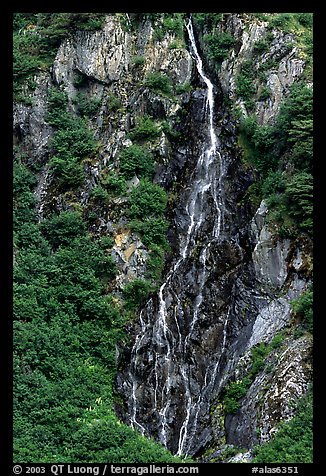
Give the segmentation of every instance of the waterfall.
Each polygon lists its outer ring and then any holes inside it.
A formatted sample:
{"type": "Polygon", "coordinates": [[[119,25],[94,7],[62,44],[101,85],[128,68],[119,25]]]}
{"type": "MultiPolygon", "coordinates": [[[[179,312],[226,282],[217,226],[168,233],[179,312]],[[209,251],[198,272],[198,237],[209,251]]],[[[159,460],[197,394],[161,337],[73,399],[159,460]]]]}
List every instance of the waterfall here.
{"type": "Polygon", "coordinates": [[[205,112],[207,124],[206,139],[191,177],[191,188],[185,202],[185,214],[187,218],[187,227],[179,238],[179,255],[170,270],[155,299],[150,299],[140,315],[140,328],[131,355],[131,362],[128,379],[131,384],[131,395],[129,399],[130,425],[144,433],[149,433],[148,426],[155,422],[158,438],[162,444],[175,451],[177,455],[187,455],[191,451],[192,441],[197,429],[199,418],[206,405],[215,386],[220,362],[226,343],[228,318],[224,321],[222,343],[216,354],[207,366],[198,391],[194,392],[191,386],[193,378],[191,374],[194,364],[190,363],[192,359],[191,339],[201,318],[205,285],[209,276],[207,264],[213,240],[218,241],[223,230],[225,209],[223,187],[224,165],[218,149],[219,141],[215,131],[214,120],[214,86],[204,72],[202,61],[197,49],[191,19],[186,24],[192,54],[195,61],[198,73],[207,89],[206,108],[205,112]],[[177,285],[184,282],[186,269],[191,253],[194,249],[198,235],[207,218],[207,204],[210,199],[213,212],[212,227],[200,252],[197,269],[196,295],[189,319],[185,319],[186,311],[185,304],[176,293],[177,285]],[[146,416],[141,410],[146,394],[150,408],[146,409],[146,416]],[[150,371],[147,376],[143,375],[142,367],[144,358],[150,371]],[[173,415],[176,410],[180,413],[179,429],[173,419],[173,415]],[[174,450],[170,442],[171,438],[174,439],[174,450]]]}

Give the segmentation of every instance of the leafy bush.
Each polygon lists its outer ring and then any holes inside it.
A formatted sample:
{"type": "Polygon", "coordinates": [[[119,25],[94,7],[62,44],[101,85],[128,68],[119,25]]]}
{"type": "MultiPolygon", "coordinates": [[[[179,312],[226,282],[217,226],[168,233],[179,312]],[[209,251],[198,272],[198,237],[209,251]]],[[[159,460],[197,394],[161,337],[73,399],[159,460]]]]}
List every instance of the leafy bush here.
{"type": "Polygon", "coordinates": [[[314,331],[313,330],[313,289],[309,289],[301,294],[296,300],[292,301],[291,305],[294,312],[297,316],[301,317],[303,327],[310,332],[314,331]]]}
{"type": "Polygon", "coordinates": [[[133,66],[137,67],[142,66],[144,65],[145,61],[145,60],[144,56],[135,55],[137,56],[133,56],[131,61],[133,66]]]}
{"type": "Polygon", "coordinates": [[[121,196],[125,195],[127,189],[127,185],[126,180],[124,177],[119,175],[114,172],[110,172],[109,174],[105,174],[105,175],[101,177],[101,183],[109,193],[110,195],[115,196],[121,196]]]}
{"type": "Polygon", "coordinates": [[[268,197],[267,201],[269,200],[272,195],[276,193],[280,193],[284,192],[285,188],[286,180],[284,173],[279,170],[275,171],[271,170],[266,177],[261,187],[262,193],[264,197],[268,197]]]}
{"type": "Polygon", "coordinates": [[[59,129],[54,135],[51,144],[54,154],[60,156],[60,158],[71,158],[69,157],[83,158],[96,150],[97,144],[94,137],[94,133],[89,129],[87,127],[83,120],[79,118],[72,118],[69,125],[68,129],[59,129]]]}
{"type": "Polygon", "coordinates": [[[146,277],[154,283],[158,283],[161,277],[161,274],[163,270],[164,262],[164,252],[160,246],[156,245],[151,242],[150,248],[151,247],[147,263],[147,272],[146,277]]]}
{"type": "Polygon", "coordinates": [[[152,216],[159,216],[165,211],[167,203],[167,195],[163,188],[146,180],[141,180],[138,186],[132,189],[129,199],[130,206],[129,215],[131,219],[135,218],[137,219],[152,216]]]}
{"type": "Polygon", "coordinates": [[[53,89],[49,92],[48,104],[49,110],[47,116],[47,121],[56,129],[51,142],[51,157],[49,164],[54,174],[59,180],[59,185],[63,188],[76,188],[84,181],[84,170],[80,162],[86,156],[95,152],[97,145],[94,137],[94,133],[87,127],[86,123],[83,119],[73,116],[66,111],[68,100],[66,93],[53,89]]]}
{"type": "Polygon", "coordinates": [[[81,164],[79,164],[79,159],[77,158],[71,157],[64,159],[55,156],[51,158],[49,163],[52,173],[56,176],[58,180],[58,184],[62,189],[77,188],[84,182],[85,177],[85,173],[83,168],[81,164]]]}
{"type": "Polygon", "coordinates": [[[223,19],[224,14],[222,13],[194,13],[193,16],[194,22],[200,26],[201,27],[205,26],[206,24],[208,28],[211,28],[217,26],[223,19]]]}
{"type": "Polygon", "coordinates": [[[177,84],[175,88],[176,95],[177,94],[182,94],[190,92],[192,89],[192,87],[190,83],[186,81],[185,83],[181,84],[177,84]]]}
{"type": "Polygon", "coordinates": [[[267,87],[263,87],[259,95],[258,101],[265,101],[271,97],[271,92],[270,88],[267,87]]]}
{"type": "MultiPolygon", "coordinates": [[[[240,72],[236,80],[236,91],[239,97],[241,97],[245,102],[247,106],[250,105],[256,91],[255,80],[255,74],[253,66],[253,60],[247,60],[242,63],[240,72]]],[[[248,108],[252,110],[252,107],[248,108]]]]}
{"type": "Polygon", "coordinates": [[[313,225],[313,219],[312,215],[313,211],[313,175],[303,172],[294,175],[287,184],[285,188],[285,202],[287,207],[288,215],[297,221],[297,226],[303,231],[312,233],[313,225]]]}
{"type": "Polygon", "coordinates": [[[310,28],[310,30],[313,26],[313,14],[311,13],[296,13],[295,16],[296,17],[300,24],[306,28],[310,28]]]}
{"type": "Polygon", "coordinates": [[[255,52],[259,53],[259,54],[263,53],[267,51],[269,47],[269,43],[266,38],[262,38],[254,43],[253,50],[255,52]]]}
{"type": "Polygon", "coordinates": [[[97,186],[95,187],[94,187],[91,193],[91,195],[94,200],[102,203],[108,201],[109,197],[109,195],[107,191],[101,186],[97,186]]]}
{"type": "Polygon", "coordinates": [[[133,130],[130,131],[129,135],[131,139],[140,142],[150,141],[155,139],[160,136],[160,132],[158,127],[153,120],[149,115],[144,115],[139,117],[133,130]]]}
{"type": "Polygon", "coordinates": [[[68,211],[64,211],[57,215],[55,214],[41,222],[40,229],[45,237],[55,249],[62,245],[68,245],[71,241],[73,239],[84,234],[86,229],[80,213],[68,211]]]}
{"type": "Polygon", "coordinates": [[[109,93],[107,96],[107,108],[108,110],[113,112],[118,110],[122,107],[122,103],[120,98],[116,95],[113,93],[109,93]]]}
{"type": "Polygon", "coordinates": [[[208,48],[208,57],[217,62],[218,63],[222,63],[223,60],[227,58],[231,48],[235,47],[236,41],[235,39],[230,33],[226,32],[224,33],[220,33],[208,34],[204,36],[204,40],[208,48]]]}
{"type": "Polygon", "coordinates": [[[145,303],[152,289],[150,282],[142,279],[136,279],[125,286],[123,291],[125,302],[125,306],[127,310],[136,310],[145,303]]]}
{"type": "Polygon", "coordinates": [[[167,220],[162,217],[157,218],[152,217],[148,218],[143,218],[143,221],[135,219],[130,222],[130,228],[135,232],[139,234],[141,238],[143,243],[150,248],[152,248],[156,245],[166,250],[169,248],[168,242],[166,236],[168,228],[168,224],[167,220]]]}
{"type": "Polygon", "coordinates": [[[41,13],[37,14],[23,13],[14,13],[13,61],[13,76],[15,82],[21,82],[40,70],[49,68],[60,44],[62,40],[71,34],[71,32],[79,29],[84,30],[95,30],[101,28],[105,18],[105,14],[83,13],[41,13]]]}
{"type": "Polygon", "coordinates": [[[244,378],[243,380],[235,381],[237,382],[232,382],[228,384],[225,390],[225,395],[223,399],[223,404],[224,410],[226,414],[235,413],[240,409],[240,404],[239,400],[246,394],[251,382],[249,378],[244,378]]]}
{"type": "Polygon", "coordinates": [[[138,145],[132,145],[127,148],[123,149],[120,155],[120,170],[123,175],[126,179],[132,179],[136,174],[138,178],[144,177],[145,178],[150,178],[153,176],[154,168],[154,157],[149,151],[138,145]]]}
{"type": "Polygon", "coordinates": [[[163,19],[163,30],[165,31],[174,33],[177,37],[182,39],[183,37],[184,27],[183,14],[181,13],[165,13],[163,19]]]}
{"type": "Polygon", "coordinates": [[[172,93],[172,86],[171,79],[165,74],[158,72],[152,72],[154,73],[149,73],[147,77],[145,78],[144,85],[150,89],[155,92],[166,94],[168,95],[172,93]]]}

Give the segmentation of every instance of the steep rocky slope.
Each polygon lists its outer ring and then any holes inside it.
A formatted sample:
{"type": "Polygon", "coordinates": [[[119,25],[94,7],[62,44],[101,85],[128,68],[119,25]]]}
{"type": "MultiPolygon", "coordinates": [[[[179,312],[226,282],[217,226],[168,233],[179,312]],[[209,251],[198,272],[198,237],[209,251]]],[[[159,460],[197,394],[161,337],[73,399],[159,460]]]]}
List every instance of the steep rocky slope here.
{"type": "Polygon", "coordinates": [[[161,17],[117,15],[107,14],[102,28],[96,32],[78,31],[62,41],[50,72],[36,75],[32,106],[16,102],[14,109],[14,141],[37,169],[36,204],[39,222],[53,213],[80,210],[93,237],[100,239],[108,236],[113,240],[109,250],[117,268],[117,276],[106,285],[116,303],[124,303],[126,286],[138,280],[151,283],[128,324],[129,341],[117,345],[116,411],[121,420],[162,443],[174,454],[198,457],[200,461],[227,460],[223,453],[227,448],[239,448],[239,460],[253,457],[244,451],[271,439],[280,423],[294,416],[293,403],[307,392],[312,378],[312,340],[310,332],[294,335],[297,323],[290,303],[308,290],[312,280],[310,239],[303,236],[281,238],[275,224],[269,220],[269,208],[264,199],[256,209],[246,199],[246,192],[256,179],[255,169],[244,162],[238,143],[238,117],[235,113],[237,105],[243,117],[253,113],[261,126],[274,123],[291,85],[305,72],[305,61],[292,35],[276,28],[268,29],[268,22],[239,14],[227,14],[216,28],[232,36],[234,43],[217,71],[204,39],[210,25],[194,20],[194,38],[182,22],[183,34],[163,25],[161,17]],[[50,91],[54,88],[67,94],[69,114],[80,115],[81,99],[98,107],[86,118],[87,127],[94,132],[98,145],[94,152],[81,161],[85,180],[77,187],[61,187],[51,165],[51,145],[56,129],[48,120],[50,91]],[[123,152],[136,145],[153,154],[155,168],[152,181],[167,192],[168,247],[160,237],[149,240],[150,230],[130,224],[132,217],[145,222],[148,217],[130,213],[131,198],[144,179],[133,165],[129,175],[125,173],[120,191],[116,181],[123,167],[123,152]],[[255,89],[250,102],[238,95],[237,80],[242,68],[249,60],[255,75],[255,89]],[[232,384],[242,389],[232,401],[237,407],[227,406],[228,390],[232,384]],[[263,52],[254,47],[269,35],[263,52]],[[100,198],[93,193],[99,188],[108,192],[100,198]],[[257,363],[257,348],[262,352],[264,362],[257,363]],[[155,252],[166,260],[152,263],[155,252]],[[267,86],[269,97],[263,100],[261,93],[267,86]],[[213,89],[212,103],[208,101],[210,84],[213,89]],[[263,67],[264,77],[258,74],[263,67]]]}

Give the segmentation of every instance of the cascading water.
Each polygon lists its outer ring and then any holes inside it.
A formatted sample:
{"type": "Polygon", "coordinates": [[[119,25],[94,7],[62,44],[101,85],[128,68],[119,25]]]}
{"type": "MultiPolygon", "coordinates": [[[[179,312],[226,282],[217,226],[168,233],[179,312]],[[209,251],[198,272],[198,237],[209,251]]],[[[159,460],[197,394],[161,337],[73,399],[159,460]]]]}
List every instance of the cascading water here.
{"type": "Polygon", "coordinates": [[[206,112],[206,138],[191,177],[191,188],[185,201],[185,213],[187,224],[183,232],[179,236],[179,256],[171,268],[157,295],[147,303],[140,316],[141,328],[137,336],[131,355],[131,363],[127,378],[131,386],[131,394],[129,398],[129,412],[131,425],[143,433],[150,433],[149,426],[156,428],[156,435],[163,444],[179,455],[185,455],[192,452],[192,443],[202,412],[206,410],[211,394],[215,387],[221,357],[225,349],[227,332],[228,316],[224,320],[217,345],[209,364],[203,362],[197,363],[193,361],[192,344],[197,327],[200,323],[203,304],[203,294],[210,271],[207,265],[212,243],[220,240],[223,230],[225,210],[223,184],[223,179],[225,174],[223,161],[218,149],[219,141],[215,131],[214,120],[214,86],[203,71],[203,64],[197,49],[191,19],[186,24],[192,52],[200,78],[207,87],[206,112]],[[205,232],[205,242],[201,249],[196,267],[197,282],[187,282],[186,271],[190,259],[203,233],[202,228],[206,224],[208,209],[212,215],[209,233],[205,232]],[[192,295],[195,295],[190,313],[186,303],[178,296],[177,289],[193,287],[192,295]]]}

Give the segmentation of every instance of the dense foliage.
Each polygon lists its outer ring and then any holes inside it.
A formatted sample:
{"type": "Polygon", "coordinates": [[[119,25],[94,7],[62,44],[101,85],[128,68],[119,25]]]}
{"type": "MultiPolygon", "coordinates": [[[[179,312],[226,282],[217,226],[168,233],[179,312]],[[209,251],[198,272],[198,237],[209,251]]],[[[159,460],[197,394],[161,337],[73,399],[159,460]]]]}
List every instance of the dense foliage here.
{"type": "MultiPolygon", "coordinates": [[[[67,462],[71,461],[96,462],[131,462],[172,461],[172,456],[158,445],[140,436],[134,431],[119,422],[112,409],[112,384],[116,370],[116,343],[125,339],[124,328],[127,317],[122,307],[106,293],[106,283],[115,277],[115,266],[109,251],[88,233],[85,221],[79,212],[67,211],[52,215],[38,224],[33,207],[35,199],[32,190],[36,180],[32,173],[17,159],[15,166],[14,196],[15,202],[15,243],[16,253],[14,273],[14,371],[15,375],[14,400],[14,413],[15,427],[14,434],[15,462],[67,462]]],[[[127,308],[133,309],[144,295],[141,285],[134,281],[125,291],[127,308]]]]}

